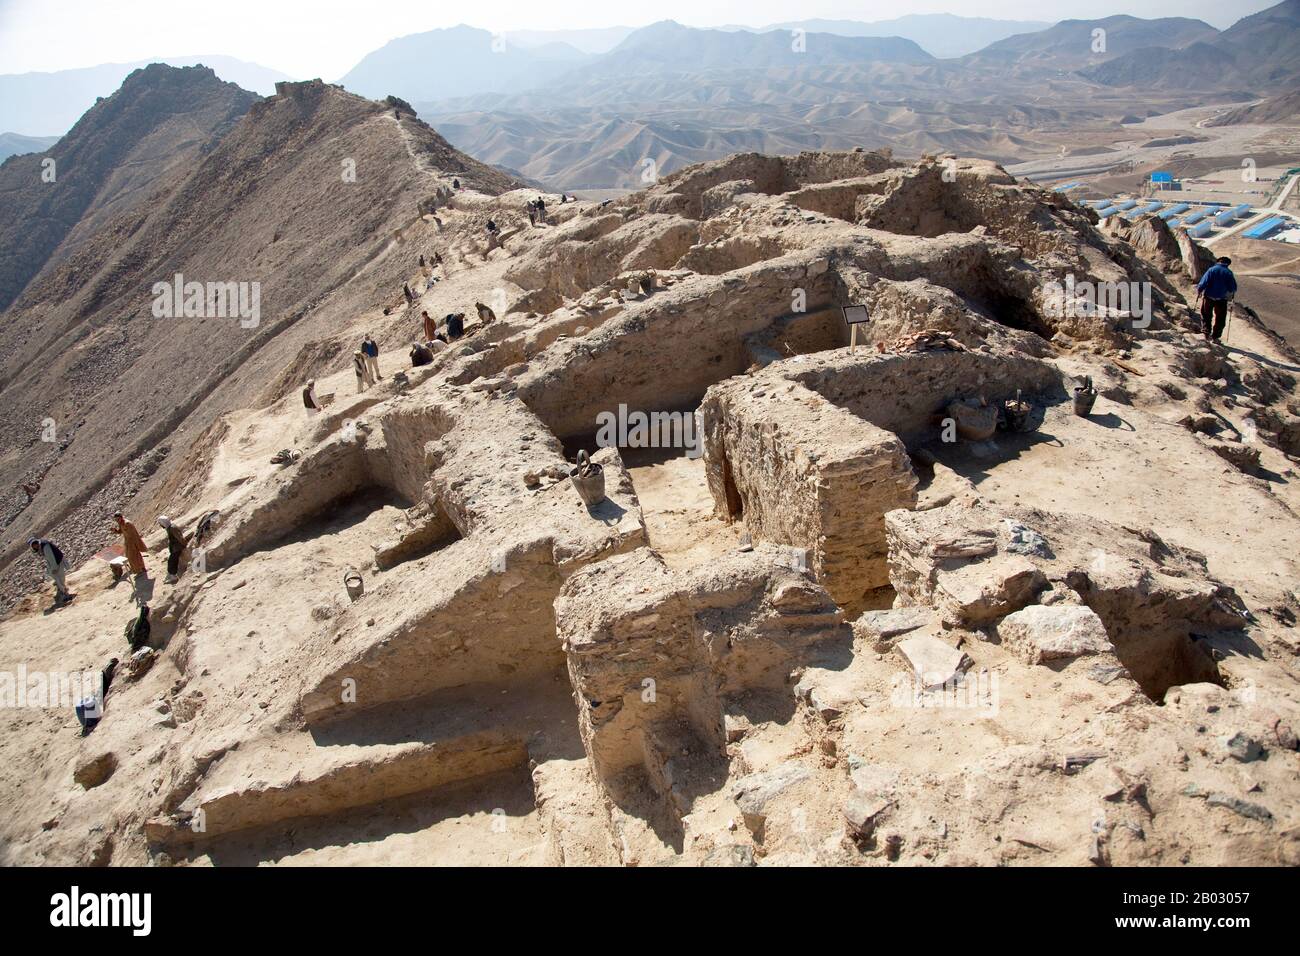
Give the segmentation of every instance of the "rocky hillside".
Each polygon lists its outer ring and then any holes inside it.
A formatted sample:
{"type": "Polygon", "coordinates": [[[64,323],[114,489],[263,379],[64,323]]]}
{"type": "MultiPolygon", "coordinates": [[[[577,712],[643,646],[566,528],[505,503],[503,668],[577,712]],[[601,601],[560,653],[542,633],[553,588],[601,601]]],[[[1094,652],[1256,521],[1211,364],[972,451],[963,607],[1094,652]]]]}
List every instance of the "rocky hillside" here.
{"type": "MultiPolygon", "coordinates": [[[[511,179],[458,153],[403,106],[375,103],[318,82],[282,85],[275,97],[255,103],[226,135],[195,149],[191,162],[176,169],[147,203],[136,203],[59,258],[8,308],[0,334],[3,363],[3,411],[0,415],[0,487],[5,488],[2,560],[11,561],[30,532],[66,533],[80,559],[107,541],[102,494],[119,497],[158,471],[156,482],[174,477],[177,461],[164,461],[174,440],[184,447],[224,411],[246,405],[293,363],[304,344],[328,335],[334,324],[400,289],[411,252],[394,255],[404,244],[403,230],[420,221],[421,203],[450,188],[454,178],[490,194],[512,186],[511,179]],[[187,282],[244,284],[248,303],[257,284],[257,316],[156,316],[154,284],[172,282],[179,273],[187,282]],[[29,506],[18,484],[39,481],[42,490],[29,506]]],[[[206,71],[153,68],[135,76],[162,90],[214,82],[206,71]]],[[[135,129],[139,113],[116,109],[86,118],[100,136],[114,142],[140,138],[114,133],[116,118],[135,129]]],[[[5,242],[20,242],[22,231],[5,233],[5,242]]]]}
{"type": "Polygon", "coordinates": [[[1300,75],[1300,0],[1285,0],[1275,6],[1243,18],[1216,36],[1200,38],[1178,49],[1170,44],[1150,44],[1083,71],[1083,75],[1098,83],[1111,86],[1135,86],[1190,90],[1284,91],[1294,88],[1300,75]]]}
{"type": "Polygon", "coordinates": [[[1070,70],[1123,56],[1147,48],[1177,49],[1216,38],[1218,30],[1200,20],[1172,17],[1146,20],[1125,14],[1092,20],[1064,20],[1042,31],[1017,35],[994,43],[964,59],[971,64],[999,63],[1009,67],[1047,67],[1063,70],[1070,70]]]}
{"type": "Polygon", "coordinates": [[[227,132],[258,98],[233,84],[221,82],[209,68],[197,67],[178,69],[156,63],[129,74],[119,90],[90,109],[66,136],[45,152],[12,157],[0,166],[0,219],[5,225],[0,234],[0,311],[9,306],[45,265],[64,256],[81,240],[101,229],[111,217],[129,210],[142,201],[176,169],[191,170],[212,141],[227,132]]]}
{"type": "Polygon", "coordinates": [[[1256,125],[1278,125],[1291,126],[1300,125],[1300,91],[1292,91],[1271,97],[1254,104],[1227,110],[1207,122],[1208,126],[1256,125]]]}

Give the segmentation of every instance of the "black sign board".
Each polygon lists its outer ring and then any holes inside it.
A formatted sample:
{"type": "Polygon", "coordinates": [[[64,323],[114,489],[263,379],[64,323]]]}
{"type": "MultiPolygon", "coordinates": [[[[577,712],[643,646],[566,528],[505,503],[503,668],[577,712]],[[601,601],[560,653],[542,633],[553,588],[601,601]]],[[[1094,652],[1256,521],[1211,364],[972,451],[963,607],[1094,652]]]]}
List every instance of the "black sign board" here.
{"type": "Polygon", "coordinates": [[[868,323],[870,319],[867,306],[863,305],[850,305],[842,307],[842,310],[846,324],[851,326],[868,323]]]}

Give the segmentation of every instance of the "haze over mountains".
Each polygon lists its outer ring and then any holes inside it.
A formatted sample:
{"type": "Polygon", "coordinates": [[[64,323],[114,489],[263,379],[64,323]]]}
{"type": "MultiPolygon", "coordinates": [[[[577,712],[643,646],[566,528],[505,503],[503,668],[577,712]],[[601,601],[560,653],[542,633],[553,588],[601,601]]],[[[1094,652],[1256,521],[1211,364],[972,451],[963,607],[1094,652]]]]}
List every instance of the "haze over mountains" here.
{"type": "Polygon", "coordinates": [[[1286,0],[1276,6],[1242,19],[1224,31],[1198,38],[1178,49],[1149,44],[1127,52],[1083,73],[1088,79],[1110,86],[1143,86],[1173,89],[1204,89],[1277,90],[1295,87],[1300,76],[1300,0],[1286,0]]]}
{"type": "MultiPolygon", "coordinates": [[[[1298,0],[1290,0],[1221,32],[1204,22],[1185,18],[1150,20],[1118,15],[1095,21],[1066,21],[1036,32],[1006,37],[960,59],[936,59],[912,41],[806,33],[700,30],[665,21],[632,33],[617,47],[568,71],[550,69],[528,89],[439,98],[408,96],[427,120],[470,154],[561,189],[637,188],[649,158],[659,174],[738,150],[790,153],[805,149],[891,146],[908,154],[948,149],[1009,162],[1061,152],[1105,151],[1107,140],[1119,138],[1119,119],[1129,114],[1143,115],[1195,105],[1184,93],[1191,88],[1204,94],[1199,102],[1237,102],[1286,88],[1300,79],[1300,51],[1292,47],[1300,30],[1291,18],[1298,0]],[[1256,60],[1248,78],[1237,71],[1222,72],[1219,51],[1248,46],[1263,22],[1273,34],[1266,47],[1276,53],[1256,60]],[[1123,79],[1129,64],[1174,63],[1167,83],[1123,79]],[[1080,140],[1081,130],[1098,131],[1080,140]]],[[[393,74],[397,95],[412,82],[393,74]]]]}
{"type": "Polygon", "coordinates": [[[35,137],[6,132],[0,134],[0,162],[11,156],[44,151],[56,143],[59,137],[54,136],[44,137],[35,137]]]}
{"type": "Polygon", "coordinates": [[[1218,36],[1218,30],[1203,21],[1185,18],[1166,18],[1147,20],[1126,15],[1117,15],[1095,20],[1065,20],[1041,31],[1014,36],[995,42],[965,59],[966,64],[989,65],[1008,64],[1020,68],[1041,66],[1050,69],[1075,69],[1150,48],[1177,49],[1218,36]]]}
{"type": "Polygon", "coordinates": [[[100,98],[111,95],[129,74],[155,61],[179,68],[203,64],[213,70],[219,78],[261,95],[272,94],[275,83],[291,78],[278,71],[223,55],[163,57],[126,63],[113,63],[72,70],[0,75],[0,130],[31,136],[63,135],[100,98]]]}
{"type": "MultiPolygon", "coordinates": [[[[1052,25],[1047,21],[1024,21],[958,16],[950,14],[911,14],[894,19],[870,22],[835,19],[813,19],[790,21],[770,25],[754,32],[800,29],[811,32],[851,36],[898,37],[912,41],[936,58],[954,58],[975,52],[994,42],[1016,34],[1037,32],[1052,25]]],[[[753,29],[745,26],[725,29],[753,29]]]]}

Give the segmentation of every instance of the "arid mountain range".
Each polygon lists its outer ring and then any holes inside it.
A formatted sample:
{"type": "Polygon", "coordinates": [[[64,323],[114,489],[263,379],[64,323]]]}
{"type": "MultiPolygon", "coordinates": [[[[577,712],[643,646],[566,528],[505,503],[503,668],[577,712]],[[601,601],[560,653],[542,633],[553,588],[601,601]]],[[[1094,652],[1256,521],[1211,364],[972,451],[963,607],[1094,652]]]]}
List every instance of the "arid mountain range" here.
{"type": "MultiPolygon", "coordinates": [[[[531,88],[434,99],[391,71],[391,92],[411,100],[423,116],[462,150],[524,176],[564,189],[637,188],[645,183],[647,157],[658,175],[743,148],[783,154],[804,149],[889,146],[907,154],[948,150],[1010,162],[1099,148],[1122,134],[1121,119],[1218,102],[1241,102],[1293,87],[1300,76],[1298,0],[1290,0],[1221,32],[1200,21],[1181,18],[1148,20],[1120,15],[1095,21],[1064,21],[1047,29],[1004,39],[960,59],[937,59],[902,41],[853,46],[847,38],[812,32],[794,38],[788,31],[760,34],[697,30],[666,21],[633,33],[616,48],[566,71],[553,61],[532,76],[531,88]]],[[[487,50],[492,39],[484,32],[473,44],[487,50]]]]}
{"type": "MultiPolygon", "coordinates": [[[[1104,150],[1123,133],[1121,121],[1197,105],[1245,103],[1293,88],[1300,80],[1300,0],[1287,0],[1220,31],[1199,20],[1178,17],[1147,20],[1125,15],[1045,24],[934,15],[868,23],[809,19],[754,28],[697,29],[666,21],[638,29],[527,31],[497,35],[465,25],[403,36],[364,56],[339,82],[345,89],[375,100],[391,95],[406,100],[456,147],[525,181],[564,190],[632,189],[682,166],[749,149],[784,155],[804,149],[891,147],[906,155],[947,150],[1012,163],[1104,150]]],[[[91,87],[110,92],[126,65],[60,73],[0,76],[2,110],[0,128],[31,136],[67,124],[92,101],[91,87]],[[47,101],[77,112],[62,117],[47,101]]],[[[263,95],[281,74],[226,57],[207,58],[217,75],[263,95]]]]}

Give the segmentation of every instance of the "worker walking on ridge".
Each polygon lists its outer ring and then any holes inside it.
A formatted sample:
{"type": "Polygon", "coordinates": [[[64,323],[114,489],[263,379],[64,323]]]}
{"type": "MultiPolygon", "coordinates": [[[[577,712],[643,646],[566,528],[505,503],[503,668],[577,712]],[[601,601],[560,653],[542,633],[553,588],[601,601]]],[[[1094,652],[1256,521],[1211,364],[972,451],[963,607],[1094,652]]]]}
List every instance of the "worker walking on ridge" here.
{"type": "Polygon", "coordinates": [[[487,235],[487,246],[483,254],[485,260],[488,254],[493,250],[501,247],[502,243],[499,228],[493,219],[488,219],[485,228],[487,235]]]}
{"type": "Polygon", "coordinates": [[[321,410],[321,406],[315,392],[315,379],[309,379],[306,384],[302,393],[304,406],[308,417],[318,414],[321,410]]]}
{"type": "Polygon", "coordinates": [[[362,343],[361,350],[371,375],[372,383],[383,379],[378,363],[379,351],[377,344],[368,331],[362,343]]]}
{"type": "Polygon", "coordinates": [[[132,522],[126,519],[122,513],[118,512],[113,515],[116,525],[116,532],[123,537],[124,553],[129,567],[133,575],[148,575],[144,557],[146,547],[140,534],[132,522]]]}
{"type": "Polygon", "coordinates": [[[166,515],[157,517],[158,524],[166,531],[169,551],[168,556],[166,583],[175,583],[178,579],[181,560],[184,551],[189,541],[189,537],[173,524],[166,515]]]}
{"type": "Polygon", "coordinates": [[[47,574],[53,580],[56,589],[55,606],[59,607],[67,603],[74,595],[68,592],[65,581],[67,566],[65,558],[61,550],[50,540],[33,537],[28,542],[30,549],[44,559],[47,574]]]}
{"type": "Polygon", "coordinates": [[[436,321],[428,314],[427,310],[422,311],[422,330],[425,341],[430,341],[436,338],[437,334],[437,326],[436,321]]]}
{"type": "Polygon", "coordinates": [[[1203,325],[1203,331],[1207,341],[1218,342],[1223,334],[1228,314],[1229,304],[1237,292],[1237,284],[1234,275],[1230,269],[1231,259],[1227,257],[1219,257],[1214,265],[1207,269],[1197,284],[1198,297],[1203,325]]]}
{"type": "Polygon", "coordinates": [[[370,385],[374,384],[371,378],[370,370],[361,351],[358,350],[353,353],[353,360],[354,370],[357,381],[357,389],[358,393],[362,392],[370,385]]]}

